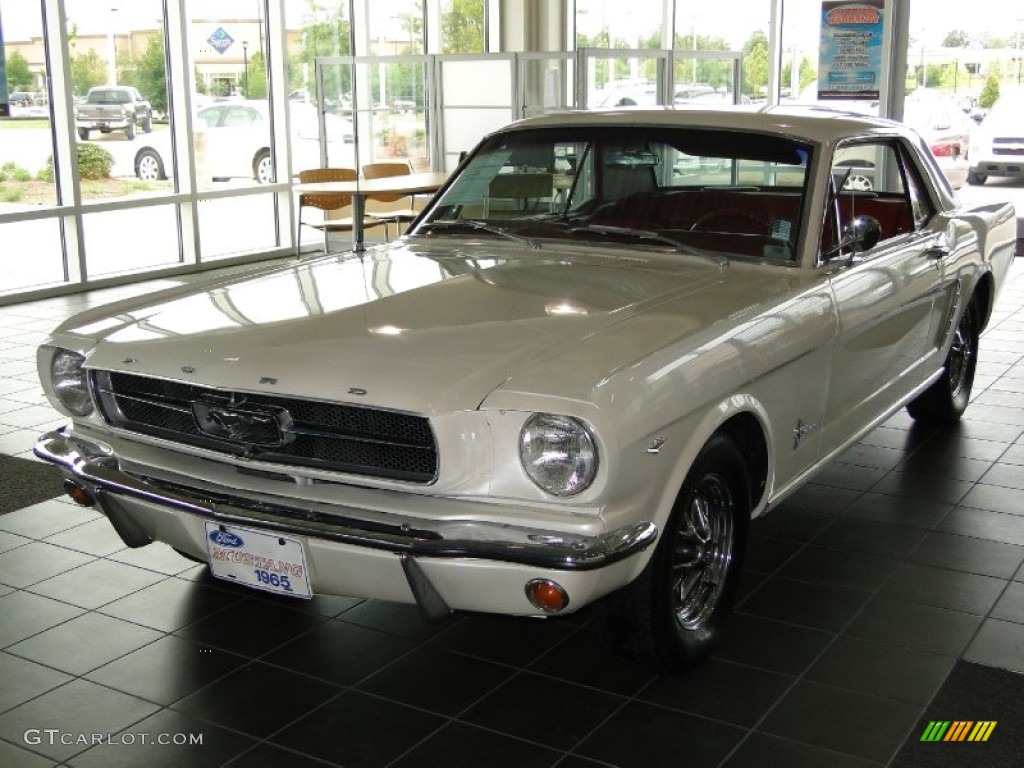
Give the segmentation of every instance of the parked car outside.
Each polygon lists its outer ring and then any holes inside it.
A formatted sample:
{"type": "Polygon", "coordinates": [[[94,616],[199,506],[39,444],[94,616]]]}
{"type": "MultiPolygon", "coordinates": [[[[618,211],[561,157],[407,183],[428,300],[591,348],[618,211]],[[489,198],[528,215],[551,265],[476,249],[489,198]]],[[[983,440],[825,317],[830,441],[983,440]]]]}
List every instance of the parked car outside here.
{"type": "Polygon", "coordinates": [[[969,169],[967,158],[971,132],[975,125],[963,112],[952,97],[929,90],[919,90],[905,97],[903,122],[916,130],[925,141],[953,189],[960,189],[966,182],[969,169]]]}
{"type": "Polygon", "coordinates": [[[970,167],[967,183],[974,185],[982,185],[991,177],[998,177],[1019,179],[1024,178],[1024,89],[1005,91],[991,107],[978,127],[973,130],[968,156],[970,167]]]}
{"type": "Polygon", "coordinates": [[[922,424],[954,423],[969,405],[980,340],[1014,255],[1017,224],[1012,204],[963,207],[920,138],[900,123],[803,109],[761,111],[671,109],[562,113],[523,120],[484,138],[404,237],[365,252],[334,254],[184,286],[90,310],[59,325],[38,350],[39,373],[48,397],[71,423],[38,439],[35,454],[62,467],[71,497],[100,508],[130,548],[159,541],[209,565],[213,576],[289,599],[321,593],[415,603],[429,617],[460,610],[543,617],[564,616],[594,602],[596,625],[612,648],[660,667],[678,670],[705,656],[722,635],[737,592],[750,520],[768,512],[900,407],[922,424]],[[871,192],[843,189],[848,156],[870,157],[877,172],[871,192]]]}
{"type": "MultiPolygon", "coordinates": [[[[271,155],[268,104],[261,100],[229,100],[206,104],[197,110],[195,142],[201,179],[215,181],[239,178],[254,179],[260,183],[268,183],[275,177],[271,155]]],[[[319,129],[315,107],[299,103],[291,103],[292,140],[290,144],[293,168],[297,174],[299,170],[320,166],[319,129]]],[[[134,161],[135,174],[138,178],[149,181],[165,179],[170,168],[170,136],[158,133],[153,139],[137,150],[134,161]]],[[[325,118],[328,135],[328,153],[333,163],[350,166],[354,160],[352,123],[346,118],[328,114],[325,118]]]]}
{"type": "Polygon", "coordinates": [[[104,134],[121,129],[129,140],[134,139],[138,128],[147,133],[152,132],[153,114],[151,105],[134,87],[109,85],[90,88],[84,101],[75,105],[75,118],[78,136],[83,141],[88,140],[92,130],[98,130],[104,134]]]}

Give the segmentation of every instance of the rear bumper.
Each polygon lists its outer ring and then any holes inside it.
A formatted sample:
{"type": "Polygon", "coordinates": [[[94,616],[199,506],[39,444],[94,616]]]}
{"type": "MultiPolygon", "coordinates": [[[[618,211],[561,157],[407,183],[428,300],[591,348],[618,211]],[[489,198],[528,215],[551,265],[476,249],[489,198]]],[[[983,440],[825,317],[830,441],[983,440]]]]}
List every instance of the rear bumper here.
{"type": "Polygon", "coordinates": [[[76,118],[76,127],[94,130],[117,130],[126,128],[133,122],[130,117],[110,118],[76,118]]]}
{"type": "Polygon", "coordinates": [[[310,577],[315,592],[423,603],[417,591],[424,585],[411,583],[410,569],[428,578],[427,590],[436,592],[450,608],[516,614],[539,614],[524,596],[524,583],[535,578],[553,578],[568,590],[575,609],[628,582],[639,569],[637,556],[657,539],[657,527],[646,521],[599,536],[585,536],[485,522],[460,515],[457,522],[404,518],[385,525],[369,510],[306,502],[299,508],[265,496],[243,495],[231,488],[190,487],[122,470],[119,459],[100,446],[70,436],[62,430],[40,436],[34,448],[36,456],[60,466],[67,477],[89,492],[128,546],[139,547],[158,540],[202,559],[208,559],[205,522],[212,521],[298,537],[308,553],[310,577]]]}

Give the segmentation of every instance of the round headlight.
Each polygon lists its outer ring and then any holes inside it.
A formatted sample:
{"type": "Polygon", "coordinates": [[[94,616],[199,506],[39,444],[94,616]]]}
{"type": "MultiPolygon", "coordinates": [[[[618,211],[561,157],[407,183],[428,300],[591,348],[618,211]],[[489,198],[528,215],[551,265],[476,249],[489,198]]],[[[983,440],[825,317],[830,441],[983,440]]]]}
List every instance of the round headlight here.
{"type": "Polygon", "coordinates": [[[83,356],[68,350],[58,349],[55,353],[51,362],[51,379],[56,396],[64,407],[71,413],[78,416],[85,416],[92,412],[93,407],[87,385],[85,372],[82,367],[85,361],[83,356]]]}
{"type": "Polygon", "coordinates": [[[526,472],[533,482],[545,491],[557,496],[571,496],[583,491],[592,483],[596,473],[598,460],[595,440],[586,426],[576,418],[547,414],[534,414],[524,424],[520,437],[520,460],[526,472]]]}

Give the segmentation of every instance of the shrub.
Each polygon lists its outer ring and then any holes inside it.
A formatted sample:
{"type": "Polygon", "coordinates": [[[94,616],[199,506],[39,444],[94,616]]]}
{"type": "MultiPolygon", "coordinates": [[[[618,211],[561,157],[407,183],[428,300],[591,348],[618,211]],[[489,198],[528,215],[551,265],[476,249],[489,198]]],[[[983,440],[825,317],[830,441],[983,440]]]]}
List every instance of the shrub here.
{"type": "Polygon", "coordinates": [[[28,170],[16,165],[14,162],[8,162],[0,166],[0,182],[7,181],[17,181],[22,182],[31,180],[31,174],[28,170]]]}
{"type": "MultiPolygon", "coordinates": [[[[110,173],[114,163],[113,157],[107,150],[94,144],[77,143],[77,159],[80,179],[103,179],[110,178],[110,173]]],[[[53,156],[48,157],[46,166],[38,173],[38,179],[52,183],[54,179],[53,156]]]]}

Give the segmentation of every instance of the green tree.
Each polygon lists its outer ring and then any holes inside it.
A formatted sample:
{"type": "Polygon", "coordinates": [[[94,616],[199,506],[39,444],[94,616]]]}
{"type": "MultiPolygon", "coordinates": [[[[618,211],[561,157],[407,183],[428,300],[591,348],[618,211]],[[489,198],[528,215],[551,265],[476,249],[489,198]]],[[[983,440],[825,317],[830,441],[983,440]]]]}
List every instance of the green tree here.
{"type": "Polygon", "coordinates": [[[70,67],[71,77],[74,94],[83,95],[92,87],[105,83],[107,78],[107,71],[106,64],[93,49],[83,53],[71,56],[70,67]]]}
{"type": "Polygon", "coordinates": [[[981,92],[978,99],[978,105],[984,109],[988,109],[998,100],[1000,93],[1000,70],[998,66],[994,65],[990,69],[981,92]]]}
{"type": "Polygon", "coordinates": [[[971,42],[967,33],[962,30],[952,30],[946,34],[941,45],[944,47],[956,47],[965,48],[970,47],[971,42]]]}
{"type": "Polygon", "coordinates": [[[28,62],[22,54],[18,51],[13,51],[6,59],[6,73],[8,84],[10,90],[30,90],[35,80],[29,68],[28,62]]]}
{"type": "Polygon", "coordinates": [[[247,82],[244,83],[244,91],[246,98],[253,99],[266,99],[268,94],[265,59],[262,51],[258,51],[249,58],[247,82]]]}
{"type": "Polygon", "coordinates": [[[483,0],[453,0],[451,11],[443,15],[441,27],[442,35],[442,53],[477,53],[485,51],[484,6],[483,0]]]}
{"type": "Polygon", "coordinates": [[[119,81],[137,88],[142,95],[149,100],[156,111],[167,114],[167,85],[164,40],[162,35],[158,34],[150,37],[142,54],[136,59],[130,61],[121,68],[119,74],[119,81]]]}
{"type": "Polygon", "coordinates": [[[743,92],[752,96],[759,96],[768,83],[769,64],[768,41],[763,31],[754,31],[743,47],[742,69],[743,73],[743,92]]]}
{"type": "MultiPolygon", "coordinates": [[[[716,88],[725,87],[731,90],[732,82],[731,60],[727,62],[720,60],[683,60],[676,63],[675,82],[679,84],[692,82],[712,85],[716,88]]],[[[702,51],[722,51],[729,50],[729,43],[722,38],[697,35],[677,35],[675,39],[675,47],[677,51],[697,50],[702,51]]]]}
{"type": "MultiPolygon", "coordinates": [[[[321,56],[345,56],[351,53],[350,23],[341,10],[343,5],[339,3],[330,13],[313,0],[309,0],[307,17],[311,20],[303,27],[299,54],[290,60],[289,75],[289,85],[295,87],[305,85],[312,91],[315,80],[315,58],[321,56]]],[[[326,98],[332,100],[351,100],[351,68],[343,66],[326,69],[324,73],[324,89],[326,98]]]]}

